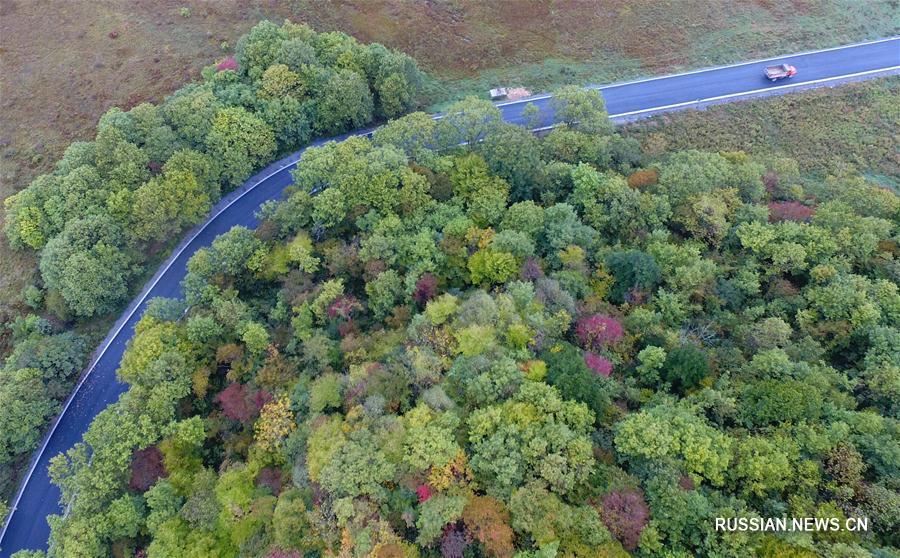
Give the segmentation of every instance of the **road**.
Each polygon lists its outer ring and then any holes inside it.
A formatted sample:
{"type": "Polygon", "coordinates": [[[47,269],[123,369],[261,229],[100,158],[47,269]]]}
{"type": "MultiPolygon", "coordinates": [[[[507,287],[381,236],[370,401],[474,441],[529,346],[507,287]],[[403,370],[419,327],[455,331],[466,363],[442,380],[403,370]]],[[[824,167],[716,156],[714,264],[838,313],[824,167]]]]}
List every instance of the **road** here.
{"type": "MultiPolygon", "coordinates": [[[[258,224],[253,214],[263,202],[277,198],[292,181],[290,173],[302,154],[302,150],[269,166],[247,181],[244,186],[219,202],[206,222],[191,231],[123,314],[99,349],[55,424],[32,460],[31,467],[15,499],[14,510],[0,535],[0,557],[6,558],[19,549],[46,549],[49,528],[44,517],[59,512],[59,490],[48,480],[47,469],[50,459],[80,441],[93,417],[118,398],[127,387],[117,382],[115,373],[127,344],[148,300],[154,297],[181,297],[180,283],[186,273],[186,262],[198,249],[210,245],[214,238],[237,225],[253,228],[258,224]]],[[[877,41],[648,79],[594,87],[602,92],[611,118],[616,119],[644,116],[664,111],[694,107],[701,103],[726,102],[754,96],[782,93],[801,88],[834,84],[849,79],[860,79],[888,73],[900,74],[900,36],[877,41]],[[797,66],[798,76],[772,84],[762,76],[764,65],[787,62],[797,66]]],[[[540,95],[522,101],[498,103],[505,121],[524,125],[522,111],[528,101],[541,108],[542,128],[553,124],[550,95],[540,95]]]]}

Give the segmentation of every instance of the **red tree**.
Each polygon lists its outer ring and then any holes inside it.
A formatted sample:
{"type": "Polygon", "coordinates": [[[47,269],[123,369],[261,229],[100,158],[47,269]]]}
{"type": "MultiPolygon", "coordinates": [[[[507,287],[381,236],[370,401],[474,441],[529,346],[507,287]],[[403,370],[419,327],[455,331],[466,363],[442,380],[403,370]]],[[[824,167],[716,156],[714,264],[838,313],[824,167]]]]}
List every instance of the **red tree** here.
{"type": "Polygon", "coordinates": [[[609,377],[613,369],[613,365],[611,361],[603,357],[590,352],[585,352],[584,357],[585,364],[594,372],[605,377],[609,377]]]}
{"type": "Polygon", "coordinates": [[[576,326],[576,334],[579,340],[585,348],[594,351],[598,351],[616,342],[623,337],[624,333],[621,325],[617,320],[609,316],[597,314],[593,314],[580,319],[576,326]]]}
{"type": "Polygon", "coordinates": [[[327,313],[330,318],[341,318],[347,320],[351,319],[353,312],[361,310],[362,306],[354,296],[350,295],[346,295],[338,298],[328,308],[327,313]]]}
{"type": "Polygon", "coordinates": [[[512,556],[515,550],[513,542],[514,534],[509,524],[510,516],[504,505],[496,499],[486,496],[472,496],[466,505],[463,511],[462,519],[469,533],[482,544],[487,555],[498,558],[508,558],[512,556]]]}
{"type": "Polygon", "coordinates": [[[419,279],[416,284],[412,297],[420,306],[425,306],[427,302],[436,296],[437,292],[437,281],[434,275],[430,273],[424,273],[419,279]]]}
{"type": "Polygon", "coordinates": [[[244,423],[251,421],[265,404],[273,398],[266,390],[258,390],[252,391],[247,389],[245,385],[234,382],[218,394],[215,399],[221,406],[226,417],[244,423]]]}
{"type": "Polygon", "coordinates": [[[141,450],[135,450],[132,455],[131,478],[128,486],[133,490],[139,492],[144,492],[154,485],[159,478],[166,476],[168,475],[163,462],[163,455],[156,446],[151,446],[141,450]]]}
{"type": "Polygon", "coordinates": [[[772,202],[768,204],[769,212],[769,222],[773,222],[789,221],[808,222],[814,213],[812,208],[796,201],[789,201],[787,202],[772,202]]]}
{"type": "Polygon", "coordinates": [[[533,281],[543,277],[544,274],[539,261],[534,258],[527,258],[523,264],[520,273],[521,279],[528,281],[533,281]]]}
{"type": "Polygon", "coordinates": [[[463,558],[465,549],[468,545],[468,540],[464,533],[454,528],[447,526],[444,531],[441,542],[441,554],[443,558],[463,558]]]}
{"type": "Polygon", "coordinates": [[[622,544],[627,550],[634,550],[637,546],[640,536],[650,517],[650,511],[640,491],[634,490],[627,491],[612,491],[603,498],[600,511],[601,519],[610,531],[622,544]]]}
{"type": "Polygon", "coordinates": [[[260,470],[256,480],[256,485],[262,487],[264,486],[270,488],[273,494],[277,496],[280,493],[282,485],[282,474],[281,470],[273,467],[265,467],[260,470]]]}
{"type": "Polygon", "coordinates": [[[432,497],[433,493],[431,487],[427,484],[422,484],[416,488],[416,493],[420,504],[423,503],[432,497]]]}

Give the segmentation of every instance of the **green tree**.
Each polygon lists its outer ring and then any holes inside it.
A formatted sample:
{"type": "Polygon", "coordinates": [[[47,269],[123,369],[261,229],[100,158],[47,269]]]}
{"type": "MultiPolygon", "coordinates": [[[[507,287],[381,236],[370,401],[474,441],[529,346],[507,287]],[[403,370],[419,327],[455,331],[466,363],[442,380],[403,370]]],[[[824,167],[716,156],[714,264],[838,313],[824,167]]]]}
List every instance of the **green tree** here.
{"type": "Polygon", "coordinates": [[[403,295],[403,283],[401,277],[392,268],[381,273],[374,279],[366,283],[365,289],[368,297],[368,305],[377,319],[381,319],[387,316],[403,295]]]}
{"type": "Polygon", "coordinates": [[[323,488],[334,498],[355,497],[365,495],[381,500],[387,491],[382,484],[394,478],[395,465],[391,463],[377,446],[372,434],[366,431],[360,431],[355,433],[333,453],[330,460],[321,471],[320,481],[323,488]]]}
{"type": "Polygon", "coordinates": [[[223,108],[217,112],[206,140],[208,148],[213,156],[222,162],[223,176],[232,187],[237,186],[252,174],[255,169],[268,161],[275,151],[275,138],[271,128],[262,120],[245,109],[239,107],[223,108]]]}
{"type": "Polygon", "coordinates": [[[631,250],[623,252],[613,252],[606,256],[604,263],[615,280],[609,295],[612,300],[619,303],[624,302],[631,293],[638,292],[652,292],[661,280],[661,271],[652,255],[638,250],[631,250]]]}
{"type": "Polygon", "coordinates": [[[182,171],[166,172],[159,178],[152,179],[141,186],[134,193],[133,217],[134,223],[133,234],[142,241],[159,242],[167,240],[178,233],[185,227],[199,222],[212,206],[207,190],[192,173],[182,171]]]}
{"type": "Polygon", "coordinates": [[[432,150],[436,147],[436,141],[437,125],[432,116],[422,112],[414,112],[391,121],[376,130],[373,136],[373,143],[377,146],[392,145],[402,150],[412,160],[428,166],[434,161],[435,155],[432,150]]]}
{"type": "MultiPolygon", "coordinates": [[[[741,487],[744,494],[762,497],[771,492],[784,489],[794,475],[794,465],[789,441],[783,438],[773,440],[763,437],[755,436],[742,439],[736,444],[734,462],[729,472],[741,487]]],[[[796,454],[796,447],[792,450],[796,454]]]]}
{"type": "Polygon", "coordinates": [[[444,526],[461,518],[467,500],[462,496],[454,496],[438,495],[430,498],[421,505],[419,516],[416,522],[416,526],[419,532],[416,540],[419,545],[428,545],[436,539],[442,533],[444,526]]]}
{"type": "Polygon", "coordinates": [[[599,91],[595,89],[589,89],[577,86],[565,86],[554,91],[551,101],[551,107],[557,119],[571,127],[593,134],[608,134],[612,132],[613,128],[608,116],[603,98],[599,91]]]}
{"type": "Polygon", "coordinates": [[[469,258],[468,265],[471,283],[476,285],[495,284],[503,284],[517,273],[519,267],[514,256],[510,253],[491,249],[484,249],[477,252],[469,258]]]}
{"type": "Polygon", "coordinates": [[[470,146],[474,146],[494,133],[501,127],[502,121],[500,111],[491,102],[473,97],[468,97],[449,106],[438,123],[438,133],[437,148],[450,148],[463,144],[470,146]]]}
{"type": "Polygon", "coordinates": [[[511,198],[516,201],[530,200],[541,185],[542,160],[539,142],[531,132],[515,125],[503,125],[486,137],[482,143],[478,145],[478,150],[485,159],[492,172],[506,180],[510,184],[511,198]]]}
{"type": "Polygon", "coordinates": [[[25,368],[9,372],[0,372],[0,426],[0,464],[8,463],[13,457],[28,453],[36,447],[41,435],[41,430],[46,421],[54,414],[58,406],[47,394],[42,379],[41,371],[31,368],[25,368]]]}
{"type": "Polygon", "coordinates": [[[689,343],[677,347],[668,352],[662,367],[662,373],[663,379],[671,384],[673,388],[683,393],[697,386],[702,379],[709,375],[710,369],[708,359],[704,352],[694,345],[689,343]]]}
{"type": "Polygon", "coordinates": [[[166,101],[159,109],[178,137],[194,148],[203,147],[216,115],[222,107],[221,101],[217,99],[211,88],[205,85],[189,84],[182,88],[166,99],[166,101]]]}
{"type": "Polygon", "coordinates": [[[314,127],[317,132],[324,135],[331,135],[359,128],[371,121],[373,117],[373,99],[365,79],[357,73],[351,70],[340,70],[331,76],[317,93],[314,127]]]}
{"type": "Polygon", "coordinates": [[[741,418],[745,425],[761,427],[786,422],[795,422],[805,420],[816,421],[821,415],[823,400],[820,390],[804,381],[785,378],[779,379],[764,379],[750,384],[744,388],[741,398],[741,418]]]}
{"type": "Polygon", "coordinates": [[[235,55],[240,71],[249,76],[251,80],[259,79],[267,68],[273,63],[278,55],[283,42],[286,37],[281,28],[271,21],[263,20],[252,28],[238,40],[235,49],[235,55]]]}
{"type": "Polygon", "coordinates": [[[542,383],[526,382],[512,398],[504,403],[476,410],[468,418],[468,438],[472,448],[471,466],[477,478],[491,495],[506,498],[518,487],[532,480],[542,480],[554,493],[568,495],[587,479],[594,463],[588,436],[594,417],[585,405],[563,400],[555,389],[542,383]]]}
{"type": "Polygon", "coordinates": [[[88,317],[109,312],[115,309],[126,297],[131,261],[128,255],[119,248],[123,233],[107,219],[99,217],[89,217],[70,222],[62,234],[52,239],[41,254],[40,269],[47,288],[60,294],[70,309],[78,316],[88,317]]]}
{"type": "Polygon", "coordinates": [[[309,550],[320,546],[321,542],[316,539],[311,523],[307,515],[307,506],[298,490],[286,490],[279,497],[273,515],[272,523],[274,542],[283,549],[309,550]]]}
{"type": "Polygon", "coordinates": [[[645,460],[664,462],[672,459],[697,480],[706,479],[715,486],[722,486],[731,458],[732,439],[708,425],[706,421],[686,410],[672,405],[660,405],[629,415],[616,425],[614,441],[617,452],[626,462],[645,460]]]}
{"type": "Polygon", "coordinates": [[[288,96],[302,96],[301,83],[300,76],[286,65],[282,64],[273,64],[266,69],[260,78],[258,96],[259,98],[269,100],[282,98],[288,96]]]}

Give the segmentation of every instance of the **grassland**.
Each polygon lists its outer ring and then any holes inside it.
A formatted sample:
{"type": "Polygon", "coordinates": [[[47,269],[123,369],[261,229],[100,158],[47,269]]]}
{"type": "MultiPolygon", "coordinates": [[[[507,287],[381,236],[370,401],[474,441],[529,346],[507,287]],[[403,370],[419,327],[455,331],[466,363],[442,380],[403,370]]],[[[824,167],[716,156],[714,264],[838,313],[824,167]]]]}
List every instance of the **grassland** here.
{"type": "Polygon", "coordinates": [[[802,171],[813,177],[843,173],[854,168],[900,193],[900,137],[895,133],[900,118],[900,77],[889,77],[876,80],[730,104],[717,105],[701,111],[693,110],[666,114],[625,126],[624,133],[640,140],[647,151],[661,153],[674,150],[692,148],[704,150],[742,150],[752,154],[788,156],[797,160],[802,171]]]}
{"type": "MultiPolygon", "coordinates": [[[[411,54],[435,77],[429,100],[432,106],[500,83],[544,90],[560,83],[598,82],[732,61],[772,53],[825,46],[892,34],[898,31],[897,0],[763,0],[751,1],[661,0],[565,0],[538,2],[520,0],[492,3],[470,0],[411,2],[404,0],[295,0],[287,2],[238,0],[104,0],[71,2],[63,0],[0,0],[0,200],[11,195],[52,165],[69,142],[89,136],[96,119],[110,106],[130,107],[142,101],[156,101],[198,75],[202,66],[232,50],[235,39],[262,18],[304,20],[320,30],[341,29],[367,42],[378,41],[411,54]]],[[[0,241],[0,321],[22,308],[18,298],[24,285],[35,280],[35,261],[31,254],[13,253],[0,241]]]]}

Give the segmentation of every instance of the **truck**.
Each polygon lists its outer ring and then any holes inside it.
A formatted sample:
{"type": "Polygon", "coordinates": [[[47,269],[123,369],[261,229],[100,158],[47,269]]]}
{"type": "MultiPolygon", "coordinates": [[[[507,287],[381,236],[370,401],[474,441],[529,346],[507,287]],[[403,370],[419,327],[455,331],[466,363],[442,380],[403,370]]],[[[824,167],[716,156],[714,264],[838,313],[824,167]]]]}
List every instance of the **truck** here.
{"type": "Polygon", "coordinates": [[[509,92],[507,87],[497,87],[489,90],[489,95],[491,100],[499,100],[506,99],[509,92]]]}
{"type": "Polygon", "coordinates": [[[772,65],[765,68],[765,75],[770,81],[774,82],[780,79],[793,77],[798,72],[794,66],[785,63],[785,64],[772,65]]]}

